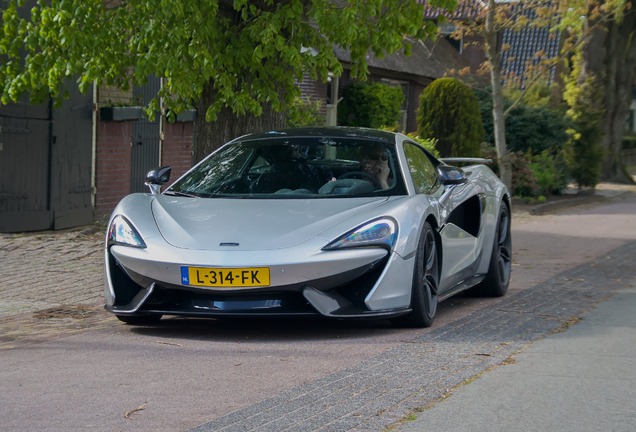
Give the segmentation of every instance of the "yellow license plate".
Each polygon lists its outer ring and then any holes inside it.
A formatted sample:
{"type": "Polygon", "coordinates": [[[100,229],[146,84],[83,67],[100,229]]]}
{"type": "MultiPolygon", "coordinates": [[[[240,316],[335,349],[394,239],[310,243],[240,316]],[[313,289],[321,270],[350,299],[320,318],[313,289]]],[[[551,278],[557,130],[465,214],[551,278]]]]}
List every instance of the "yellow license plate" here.
{"type": "Polygon", "coordinates": [[[270,275],[269,268],[209,268],[189,267],[183,266],[181,268],[182,284],[187,285],[218,287],[239,287],[270,286],[270,275]]]}

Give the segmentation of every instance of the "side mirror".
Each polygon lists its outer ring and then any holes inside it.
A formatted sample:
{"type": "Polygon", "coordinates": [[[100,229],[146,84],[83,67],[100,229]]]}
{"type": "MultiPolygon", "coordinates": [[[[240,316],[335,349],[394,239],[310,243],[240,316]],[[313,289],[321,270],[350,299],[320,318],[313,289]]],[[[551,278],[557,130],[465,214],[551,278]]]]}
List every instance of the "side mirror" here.
{"type": "Polygon", "coordinates": [[[437,168],[439,178],[441,183],[445,185],[453,185],[462,184],[467,181],[467,177],[465,173],[462,169],[453,166],[445,165],[439,165],[437,168]]]}
{"type": "Polygon", "coordinates": [[[157,168],[148,172],[145,179],[145,184],[149,187],[152,194],[159,194],[161,186],[169,181],[172,167],[168,166],[163,167],[157,168]]]}

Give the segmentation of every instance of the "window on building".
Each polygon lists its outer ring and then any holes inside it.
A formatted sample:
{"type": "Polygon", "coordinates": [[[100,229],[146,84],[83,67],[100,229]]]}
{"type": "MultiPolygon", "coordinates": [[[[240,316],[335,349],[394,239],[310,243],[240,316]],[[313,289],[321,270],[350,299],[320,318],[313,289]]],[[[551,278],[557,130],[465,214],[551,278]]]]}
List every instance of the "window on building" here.
{"type": "Polygon", "coordinates": [[[452,23],[440,23],[439,26],[439,32],[452,46],[456,48],[459,53],[461,54],[463,50],[463,38],[457,39],[452,36],[457,29],[456,25],[452,23]]]}

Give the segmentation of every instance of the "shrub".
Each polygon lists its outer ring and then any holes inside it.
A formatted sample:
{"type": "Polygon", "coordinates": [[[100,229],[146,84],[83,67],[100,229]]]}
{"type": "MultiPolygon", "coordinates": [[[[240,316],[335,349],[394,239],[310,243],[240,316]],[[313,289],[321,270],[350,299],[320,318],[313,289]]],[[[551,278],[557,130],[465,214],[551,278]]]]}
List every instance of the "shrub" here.
{"type": "Polygon", "coordinates": [[[626,134],[623,138],[622,144],[622,148],[623,150],[632,149],[636,148],[636,135],[628,134],[626,134]]]}
{"type": "MultiPolygon", "coordinates": [[[[536,176],[530,165],[530,160],[524,156],[523,152],[511,152],[510,157],[512,172],[512,190],[510,191],[513,196],[517,196],[527,198],[538,196],[540,189],[536,176]]],[[[491,159],[494,161],[489,166],[498,176],[499,170],[497,162],[497,154],[494,146],[483,143],[481,147],[481,154],[483,158],[491,159]]]]}
{"type": "Polygon", "coordinates": [[[371,84],[353,83],[343,93],[343,100],[338,105],[338,124],[344,126],[349,126],[379,128],[384,125],[391,126],[397,124],[401,117],[401,107],[404,97],[402,89],[378,83],[371,84]]]}
{"type": "Polygon", "coordinates": [[[442,78],[435,81],[426,88],[421,95],[417,118],[418,124],[418,132],[420,137],[437,139],[437,148],[442,157],[475,157],[480,155],[480,145],[484,137],[484,133],[478,101],[471,89],[454,78],[442,78]]]}
{"type": "Polygon", "coordinates": [[[541,195],[556,194],[560,194],[561,190],[567,186],[568,179],[567,166],[564,160],[564,152],[562,151],[555,155],[551,154],[547,149],[542,152],[534,156],[530,150],[525,157],[531,161],[530,167],[533,171],[537,179],[541,195]]]}
{"type": "Polygon", "coordinates": [[[292,105],[287,108],[287,126],[290,127],[317,126],[325,125],[325,119],[321,114],[322,100],[312,101],[310,97],[301,98],[296,96],[292,105]]]}
{"type": "MultiPolygon", "coordinates": [[[[537,107],[532,107],[522,103],[510,112],[506,119],[505,126],[506,143],[509,150],[514,152],[521,151],[525,153],[531,148],[538,153],[548,149],[555,152],[561,149],[570,137],[567,132],[572,126],[571,120],[558,109],[554,110],[550,109],[546,106],[541,106],[537,101],[537,107]]],[[[492,97],[490,91],[480,91],[476,92],[479,101],[479,105],[485,131],[485,141],[494,144],[494,131],[492,111],[493,107],[492,97]]],[[[510,107],[513,102],[507,98],[504,98],[504,109],[510,107]]]]}
{"type": "Polygon", "coordinates": [[[523,152],[519,151],[511,154],[512,176],[512,195],[524,197],[533,197],[538,195],[540,188],[535,174],[530,165],[530,161],[524,156],[523,152]]]}

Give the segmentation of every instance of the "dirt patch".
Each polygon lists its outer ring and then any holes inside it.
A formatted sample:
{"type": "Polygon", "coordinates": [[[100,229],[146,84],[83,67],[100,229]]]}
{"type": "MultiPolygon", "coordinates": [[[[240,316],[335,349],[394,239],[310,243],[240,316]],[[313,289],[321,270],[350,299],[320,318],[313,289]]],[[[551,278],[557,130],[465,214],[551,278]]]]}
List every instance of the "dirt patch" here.
{"type": "Polygon", "coordinates": [[[34,312],[33,317],[39,319],[63,318],[84,319],[96,315],[99,311],[87,305],[77,304],[79,305],[64,305],[57,307],[50,308],[34,312]]]}

